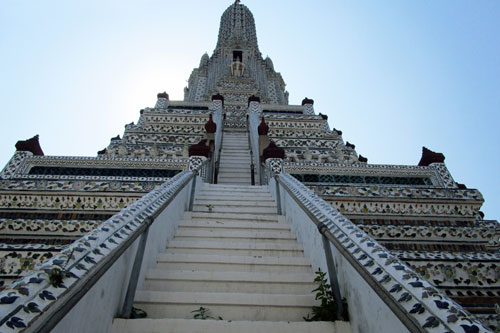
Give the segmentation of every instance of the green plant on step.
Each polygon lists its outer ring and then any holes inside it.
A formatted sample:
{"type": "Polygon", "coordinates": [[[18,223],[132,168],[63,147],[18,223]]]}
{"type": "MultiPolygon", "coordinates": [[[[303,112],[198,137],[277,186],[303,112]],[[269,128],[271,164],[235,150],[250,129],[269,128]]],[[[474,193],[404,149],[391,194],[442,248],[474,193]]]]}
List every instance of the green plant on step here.
{"type": "Polygon", "coordinates": [[[132,307],[131,316],[130,314],[130,319],[140,319],[145,318],[147,317],[147,313],[143,310],[138,308],[132,307]]]}
{"type": "Polygon", "coordinates": [[[327,321],[344,320],[348,320],[347,305],[345,298],[342,301],[343,305],[343,309],[342,318],[337,318],[337,312],[338,306],[335,300],[332,290],[331,286],[328,282],[326,276],[326,272],[322,272],[320,268],[315,272],[316,276],[314,282],[318,283],[318,287],[312,291],[316,293],[315,299],[320,301],[322,303],[318,306],[313,306],[312,311],[312,317],[309,313],[307,316],[302,318],[306,321],[327,321]]]}
{"type": "Polygon", "coordinates": [[[212,213],[213,209],[213,205],[209,204],[205,206],[207,207],[209,213],[212,213]]]}
{"type": "Polygon", "coordinates": [[[75,249],[73,248],[70,254],[67,258],[63,265],[56,265],[59,267],[54,267],[48,272],[49,280],[50,284],[55,287],[61,287],[62,285],[63,278],[71,276],[71,275],[67,270],[66,272],[66,268],[69,262],[73,256],[75,249]]]}
{"type": "Polygon", "coordinates": [[[211,319],[223,320],[224,319],[220,316],[219,315],[216,319],[212,316],[211,315],[210,309],[200,306],[200,308],[190,312],[193,313],[194,313],[193,318],[194,319],[198,319],[202,320],[211,319]]]}

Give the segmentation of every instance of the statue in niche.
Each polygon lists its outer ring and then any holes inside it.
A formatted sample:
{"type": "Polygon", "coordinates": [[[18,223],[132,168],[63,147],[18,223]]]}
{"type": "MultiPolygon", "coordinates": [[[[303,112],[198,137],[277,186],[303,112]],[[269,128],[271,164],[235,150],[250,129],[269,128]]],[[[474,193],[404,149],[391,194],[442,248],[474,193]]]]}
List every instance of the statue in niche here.
{"type": "Polygon", "coordinates": [[[231,72],[232,76],[238,77],[242,77],[244,74],[246,66],[240,61],[233,61],[231,65],[230,64],[231,72]]]}
{"type": "Polygon", "coordinates": [[[156,143],[154,143],[150,150],[149,155],[150,153],[150,157],[158,157],[159,155],[158,147],[157,147],[156,143]]]}
{"type": "Polygon", "coordinates": [[[128,151],[126,146],[125,143],[123,143],[119,146],[118,151],[118,155],[121,156],[126,156],[128,155],[128,151]]]}

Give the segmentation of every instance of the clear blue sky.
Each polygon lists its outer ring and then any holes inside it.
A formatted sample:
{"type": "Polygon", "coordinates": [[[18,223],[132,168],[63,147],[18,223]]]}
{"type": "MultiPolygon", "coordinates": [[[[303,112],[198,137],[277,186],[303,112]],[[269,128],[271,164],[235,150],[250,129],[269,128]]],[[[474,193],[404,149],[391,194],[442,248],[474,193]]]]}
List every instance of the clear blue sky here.
{"type": "MultiPolygon", "coordinates": [[[[500,134],[498,129],[500,104],[500,1],[423,0],[407,1],[263,1],[243,1],[255,15],[260,49],[264,56],[269,55],[286,82],[292,104],[298,104],[305,96],[315,99],[315,110],[328,115],[331,126],[343,131],[344,140],[356,144],[357,152],[368,157],[370,163],[415,165],[419,161],[422,145],[445,154],[447,165],[456,181],[481,190],[486,199],[483,209],[487,218],[500,218],[500,181],[498,175],[500,134]]],[[[3,118],[0,134],[0,164],[4,165],[13,154],[15,141],[39,134],[42,147],[46,155],[70,155],[95,156],[97,151],[107,146],[110,138],[123,133],[124,125],[138,119],[140,109],[154,105],[157,92],[167,91],[173,99],[182,99],[186,80],[204,52],[211,53],[215,47],[220,16],[232,1],[174,1],[160,0],[130,1],[4,0],[0,6],[0,105],[3,118]]]]}

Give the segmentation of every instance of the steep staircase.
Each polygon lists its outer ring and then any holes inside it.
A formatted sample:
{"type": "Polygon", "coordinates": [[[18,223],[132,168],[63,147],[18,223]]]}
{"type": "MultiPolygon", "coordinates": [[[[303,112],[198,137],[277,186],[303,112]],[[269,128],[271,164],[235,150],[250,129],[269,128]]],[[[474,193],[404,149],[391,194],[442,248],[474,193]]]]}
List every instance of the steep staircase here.
{"type": "Polygon", "coordinates": [[[248,140],[248,135],[245,129],[235,129],[225,129],[223,136],[220,160],[220,167],[218,177],[218,184],[232,184],[251,185],[251,159],[248,140]]]}
{"type": "Polygon", "coordinates": [[[265,186],[213,185],[205,184],[194,204],[193,212],[187,212],[174,237],[169,243],[165,252],[159,255],[156,268],[147,272],[144,290],[137,290],[134,306],[146,311],[149,319],[137,319],[131,320],[115,319],[112,332],[201,332],[205,333],[234,332],[350,332],[350,324],[342,322],[304,322],[303,317],[311,312],[311,307],[317,304],[312,291],[315,287],[311,265],[303,254],[303,249],[289,228],[276,213],[276,204],[265,186]],[[208,315],[218,320],[200,320],[192,319],[200,308],[210,309],[208,315]]]}

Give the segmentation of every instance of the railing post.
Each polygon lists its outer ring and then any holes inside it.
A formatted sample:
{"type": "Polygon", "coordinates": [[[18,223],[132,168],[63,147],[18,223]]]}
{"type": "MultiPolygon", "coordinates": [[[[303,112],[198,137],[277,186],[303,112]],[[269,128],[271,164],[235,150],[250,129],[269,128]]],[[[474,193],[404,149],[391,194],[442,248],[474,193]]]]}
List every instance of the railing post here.
{"type": "Polygon", "coordinates": [[[193,209],[194,200],[196,187],[197,178],[198,174],[198,170],[196,170],[195,172],[194,170],[194,175],[191,188],[188,211],[192,211],[193,209]]]}
{"type": "Polygon", "coordinates": [[[140,237],[139,243],[133,265],[124,302],[121,313],[120,317],[122,318],[129,319],[131,315],[132,311],[132,307],[138,283],[138,280],[143,260],[145,248],[147,241],[150,226],[155,220],[150,216],[145,219],[145,223],[147,223],[147,227],[140,237]]]}
{"type": "Polygon", "coordinates": [[[218,177],[219,165],[219,161],[217,160],[215,164],[214,179],[213,183],[216,184],[218,183],[218,177]]]}
{"type": "Polygon", "coordinates": [[[251,140],[250,135],[251,137],[250,129],[250,125],[249,116],[247,113],[246,118],[246,127],[247,131],[248,145],[250,152],[250,156],[251,166],[250,164],[251,172],[251,185],[255,185],[255,170],[253,156],[253,151],[251,143],[251,140]]]}
{"type": "Polygon", "coordinates": [[[281,198],[280,191],[280,187],[277,174],[274,176],[275,180],[276,191],[277,209],[277,213],[278,215],[282,215],[281,198]]]}
{"type": "MultiPolygon", "coordinates": [[[[224,136],[224,128],[222,128],[221,131],[221,138],[219,148],[217,155],[217,158],[215,162],[214,178],[214,182],[212,183],[217,184],[218,182],[218,176],[220,165],[220,159],[223,142],[224,136]]],[[[224,118],[222,119],[225,119],[225,115],[224,113],[224,118]]],[[[224,124],[224,122],[221,123],[224,124]]]]}
{"type": "Polygon", "coordinates": [[[341,297],[335,264],[332,253],[331,247],[329,241],[324,234],[324,229],[328,227],[323,223],[319,223],[317,226],[318,230],[320,233],[322,238],[325,255],[328,271],[330,283],[332,288],[333,295],[337,304],[337,319],[342,319],[343,309],[342,297],[341,297]]]}
{"type": "Polygon", "coordinates": [[[255,167],[253,161],[253,154],[252,150],[250,150],[251,162],[252,160],[251,165],[251,185],[255,185],[255,167]]]}

